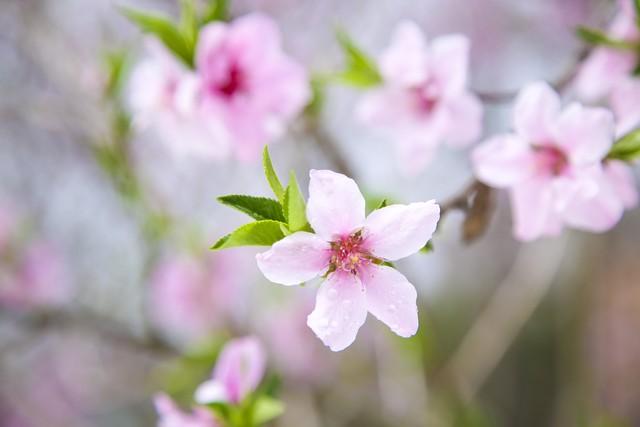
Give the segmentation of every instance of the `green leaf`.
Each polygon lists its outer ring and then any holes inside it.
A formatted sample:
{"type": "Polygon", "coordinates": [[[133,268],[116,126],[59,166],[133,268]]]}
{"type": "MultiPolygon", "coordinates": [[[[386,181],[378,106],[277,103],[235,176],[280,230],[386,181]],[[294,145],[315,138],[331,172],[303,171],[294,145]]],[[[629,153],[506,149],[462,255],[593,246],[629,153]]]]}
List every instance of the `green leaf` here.
{"type": "Polygon", "coordinates": [[[577,36],[587,43],[597,45],[601,45],[617,49],[626,50],[634,50],[638,48],[637,44],[626,41],[612,38],[601,30],[580,26],[576,30],[577,36]]]}
{"type": "Polygon", "coordinates": [[[146,13],[129,8],[121,8],[122,14],[139,27],[142,32],[154,35],[172,52],[180,59],[191,68],[193,67],[193,53],[183,35],[170,19],[162,15],[146,13]]]}
{"type": "Polygon", "coordinates": [[[637,23],[640,28],[640,0],[635,0],[633,1],[635,10],[637,23]]]}
{"type": "Polygon", "coordinates": [[[280,227],[283,223],[276,221],[269,220],[259,221],[246,224],[237,229],[233,232],[219,239],[210,249],[216,250],[234,247],[247,246],[269,246],[282,239],[284,235],[280,227]]]}
{"type": "Polygon", "coordinates": [[[325,102],[325,88],[328,78],[325,76],[317,75],[313,75],[310,80],[310,84],[312,96],[310,101],[305,108],[305,114],[309,115],[314,117],[319,115],[325,102]]]}
{"type": "Polygon", "coordinates": [[[383,208],[387,206],[388,206],[387,199],[383,199],[375,209],[376,210],[383,208]]]}
{"type": "Polygon", "coordinates": [[[195,4],[194,0],[181,0],[181,13],[180,28],[189,51],[193,53],[195,50],[197,43],[199,31],[199,27],[195,4]]]}
{"type": "Polygon", "coordinates": [[[104,95],[106,99],[115,100],[120,96],[126,77],[129,60],[127,51],[123,49],[107,52],[104,57],[107,78],[104,90],[104,95]]]}
{"type": "Polygon", "coordinates": [[[346,57],[347,64],[343,72],[336,74],[335,78],[344,84],[361,88],[366,88],[379,85],[383,80],[374,61],[352,41],[346,32],[338,30],[336,35],[346,57]]]}
{"type": "Polygon", "coordinates": [[[269,154],[268,148],[266,145],[263,152],[263,165],[266,178],[273,192],[279,201],[284,205],[284,198],[285,192],[283,187],[275,171],[269,154]]]}
{"type": "Polygon", "coordinates": [[[207,8],[203,16],[202,20],[202,24],[206,24],[213,21],[229,21],[229,0],[210,0],[210,3],[207,8]]]}
{"type": "Polygon", "coordinates": [[[283,214],[283,209],[279,202],[273,199],[244,195],[229,195],[218,197],[218,201],[223,204],[234,208],[248,215],[257,220],[272,220],[281,222],[285,222],[285,218],[283,214]]]}
{"type": "Polygon", "coordinates": [[[627,133],[627,134],[620,138],[613,146],[607,155],[607,159],[612,159],[621,160],[626,162],[630,162],[640,157],[640,129],[627,133]]]}
{"type": "Polygon", "coordinates": [[[280,401],[268,396],[264,395],[257,398],[253,406],[252,419],[254,425],[258,426],[266,423],[276,418],[284,413],[284,404],[280,401]]]}
{"type": "Polygon", "coordinates": [[[291,171],[289,183],[286,190],[283,203],[285,216],[288,225],[289,231],[294,232],[307,228],[308,224],[305,211],[306,207],[305,202],[300,190],[296,177],[295,172],[291,171]]]}
{"type": "Polygon", "coordinates": [[[428,241],[425,246],[420,249],[420,252],[425,253],[429,253],[434,251],[434,247],[432,241],[428,241]]]}

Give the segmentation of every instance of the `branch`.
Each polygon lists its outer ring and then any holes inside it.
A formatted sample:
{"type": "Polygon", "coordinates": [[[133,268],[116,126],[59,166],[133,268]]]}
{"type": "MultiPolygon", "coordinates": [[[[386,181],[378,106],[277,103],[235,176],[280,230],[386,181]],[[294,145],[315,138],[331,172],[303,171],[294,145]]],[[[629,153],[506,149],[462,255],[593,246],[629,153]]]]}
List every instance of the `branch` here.
{"type": "Polygon", "coordinates": [[[440,215],[442,219],[452,211],[458,210],[463,212],[465,216],[462,228],[463,241],[466,243],[471,243],[483,235],[488,227],[491,219],[495,204],[495,191],[477,180],[473,180],[470,184],[465,187],[460,193],[441,203],[440,215]]]}
{"type": "Polygon", "coordinates": [[[355,177],[354,172],[344,156],[340,151],[337,144],[333,138],[322,125],[318,119],[307,114],[304,117],[304,128],[306,132],[312,136],[318,146],[328,159],[334,166],[336,171],[353,178],[355,177]]]}
{"type": "Polygon", "coordinates": [[[476,393],[498,364],[523,327],[531,317],[549,290],[561,266],[566,245],[566,239],[559,244],[547,243],[529,244],[523,248],[517,256],[511,270],[489,299],[485,308],[473,322],[471,327],[443,370],[443,376],[452,380],[464,400],[471,401],[476,393]]]}
{"type": "MultiPolygon", "coordinates": [[[[68,330],[75,329],[87,331],[113,343],[128,348],[137,352],[143,352],[161,356],[174,356],[178,353],[177,349],[156,335],[150,335],[143,337],[134,334],[123,325],[110,318],[85,310],[77,311],[52,310],[25,314],[8,311],[2,314],[5,319],[13,322],[19,327],[26,331],[36,335],[55,330],[68,330]]],[[[10,346],[6,345],[0,348],[1,350],[9,350],[10,346]]]]}

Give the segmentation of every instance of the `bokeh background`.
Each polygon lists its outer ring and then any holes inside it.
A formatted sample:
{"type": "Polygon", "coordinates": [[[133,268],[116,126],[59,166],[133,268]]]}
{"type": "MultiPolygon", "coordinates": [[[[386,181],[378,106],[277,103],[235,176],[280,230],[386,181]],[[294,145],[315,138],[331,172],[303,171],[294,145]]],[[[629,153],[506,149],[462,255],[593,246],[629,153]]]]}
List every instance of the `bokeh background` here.
{"type": "MultiPolygon", "coordinates": [[[[418,288],[421,324],[418,336],[404,341],[374,319],[365,324],[355,344],[341,354],[326,350],[305,325],[305,319],[313,304],[314,286],[285,290],[262,279],[253,258],[258,248],[211,254],[207,246],[244,220],[241,215],[216,203],[216,196],[235,193],[269,194],[259,165],[173,158],[151,133],[119,135],[117,108],[103,96],[110,58],[124,49],[134,64],[144,38],[117,10],[123,4],[178,13],[173,0],[0,0],[0,427],[151,426],[157,423],[150,397],[159,389],[186,396],[207,376],[221,342],[230,337],[255,333],[269,348],[270,372],[279,378],[279,392],[288,409],[276,426],[586,426],[640,426],[640,211],[630,211],[613,231],[599,235],[574,232],[524,245],[513,240],[508,202],[501,193],[487,233],[469,246],[460,241],[461,214],[449,214],[434,241],[435,252],[401,261],[399,267],[418,288]],[[135,177],[109,163],[109,146],[128,140],[126,160],[135,177]]],[[[261,9],[281,24],[286,50],[314,71],[339,68],[342,59],[333,31],[342,26],[369,52],[378,54],[387,43],[394,25],[403,18],[415,19],[429,36],[461,31],[472,39],[471,88],[484,92],[513,92],[532,79],[556,80],[574,66],[582,46],[573,33],[577,23],[605,26],[616,10],[613,0],[426,0],[420,1],[236,0],[231,7],[234,15],[261,9]]],[[[321,117],[322,131],[346,160],[351,174],[370,195],[402,201],[444,199],[462,189],[471,178],[467,152],[444,150],[422,175],[408,179],[392,159],[390,142],[360,126],[351,115],[358,94],[350,88],[331,87],[321,117]]],[[[288,135],[271,148],[272,156],[279,170],[296,169],[306,190],[308,168],[337,167],[311,134],[295,124],[288,135]]],[[[487,105],[485,134],[509,128],[510,104],[487,105]]]]}

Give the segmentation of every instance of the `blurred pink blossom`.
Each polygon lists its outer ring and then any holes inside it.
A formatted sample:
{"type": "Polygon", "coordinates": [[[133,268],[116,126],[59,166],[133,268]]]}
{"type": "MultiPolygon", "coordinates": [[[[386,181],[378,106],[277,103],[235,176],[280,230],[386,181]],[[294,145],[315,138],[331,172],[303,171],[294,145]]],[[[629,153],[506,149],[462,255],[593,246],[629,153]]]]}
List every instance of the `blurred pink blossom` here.
{"type": "Polygon", "coordinates": [[[230,341],[223,349],[216,363],[212,378],[199,386],[195,394],[195,400],[201,404],[216,402],[228,402],[234,404],[238,404],[259,385],[264,375],[266,362],[265,352],[259,340],[253,337],[246,337],[230,341]]]}
{"type": "Polygon", "coordinates": [[[132,73],[129,85],[129,102],[134,118],[134,125],[140,129],[154,129],[167,147],[178,155],[193,155],[208,158],[225,158],[229,151],[222,129],[217,121],[186,109],[180,101],[179,90],[192,73],[157,41],[152,39],[147,44],[149,56],[135,67],[132,73]]]}
{"type": "MultiPolygon", "coordinates": [[[[597,101],[609,96],[614,88],[623,80],[631,76],[640,59],[638,53],[631,50],[625,50],[603,46],[595,48],[591,54],[585,61],[575,81],[575,86],[578,96],[586,101],[597,101]]],[[[610,36],[617,39],[636,43],[640,43],[640,32],[636,23],[636,14],[631,0],[619,0],[620,10],[609,30],[610,36]]]]}
{"type": "Polygon", "coordinates": [[[476,176],[490,186],[509,189],[514,218],[514,235],[521,240],[532,240],[545,235],[558,235],[565,226],[597,232],[608,230],[619,221],[625,208],[635,204],[635,191],[632,176],[627,166],[620,162],[604,161],[614,141],[614,119],[612,113],[602,108],[587,108],[574,102],[561,111],[561,102],[557,93],[545,83],[535,83],[527,86],[521,91],[516,101],[513,118],[515,133],[492,137],[473,152],[473,164],[476,176]]]}
{"type": "Polygon", "coordinates": [[[70,298],[70,291],[66,274],[58,252],[48,243],[40,241],[29,243],[24,251],[19,251],[16,259],[9,262],[4,266],[0,266],[0,304],[19,309],[35,309],[60,306],[70,298]]]}
{"type": "Polygon", "coordinates": [[[282,51],[279,29],[272,19],[260,13],[253,13],[236,19],[232,23],[214,22],[201,29],[196,55],[196,72],[187,79],[181,89],[181,99],[186,111],[210,121],[219,121],[222,132],[222,141],[242,160],[255,160],[265,144],[272,142],[283,134],[288,123],[303,109],[310,97],[310,90],[305,69],[282,51]]]}
{"type": "Polygon", "coordinates": [[[225,324],[237,304],[239,296],[239,281],[229,268],[233,263],[233,256],[227,253],[214,253],[199,258],[183,255],[167,259],[159,264],[152,276],[150,302],[151,315],[156,325],[169,334],[188,342],[205,338],[210,334],[225,324]]]}
{"type": "Polygon", "coordinates": [[[154,402],[159,418],[157,425],[159,427],[215,427],[219,426],[212,413],[205,408],[196,408],[190,413],[183,412],[166,394],[159,394],[155,397],[154,402]]]}
{"type": "Polygon", "coordinates": [[[417,332],[418,322],[415,288],[403,275],[393,268],[383,265],[383,261],[394,261],[419,251],[431,238],[439,219],[439,206],[433,201],[403,205],[391,205],[375,211],[365,218],[365,201],[356,183],[344,175],[326,170],[311,170],[310,177],[307,217],[316,234],[305,232],[296,232],[275,243],[269,251],[257,255],[258,266],[267,279],[285,285],[296,285],[320,275],[328,275],[318,291],[315,310],[308,316],[308,325],[324,343],[334,351],[343,350],[354,341],[369,312],[386,324],[399,336],[408,337],[417,332]]]}
{"type": "Polygon", "coordinates": [[[265,332],[274,362],[278,365],[278,369],[288,378],[303,384],[316,383],[323,381],[329,382],[333,366],[330,359],[323,357],[321,352],[322,346],[313,333],[306,325],[305,321],[309,312],[313,310],[313,300],[306,295],[302,299],[288,302],[266,313],[262,324],[266,328],[265,332]]]}
{"type": "Polygon", "coordinates": [[[480,136],[482,128],[482,106],[479,100],[466,89],[469,57],[469,40],[463,35],[449,35],[436,38],[428,45],[419,27],[414,22],[401,22],[395,30],[391,44],[378,60],[379,66],[384,81],[381,87],[375,88],[365,95],[357,107],[357,114],[364,123],[385,130],[397,143],[400,163],[408,173],[417,173],[425,167],[440,144],[444,142],[454,146],[468,145],[480,136]]]}

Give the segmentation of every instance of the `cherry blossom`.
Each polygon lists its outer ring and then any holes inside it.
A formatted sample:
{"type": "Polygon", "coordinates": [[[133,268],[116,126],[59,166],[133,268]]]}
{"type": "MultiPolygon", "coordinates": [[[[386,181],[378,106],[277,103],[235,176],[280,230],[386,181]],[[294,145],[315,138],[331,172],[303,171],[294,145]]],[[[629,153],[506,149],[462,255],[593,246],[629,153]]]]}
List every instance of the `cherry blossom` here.
{"type": "Polygon", "coordinates": [[[310,90],[305,69],[282,51],[279,29],[271,18],[259,13],[253,13],[237,19],[230,23],[216,22],[207,25],[201,30],[196,55],[196,73],[189,78],[181,90],[181,104],[188,111],[219,123],[223,141],[241,160],[255,160],[265,144],[272,142],[283,134],[287,125],[302,109],[310,99],[310,90]]]}
{"type": "Polygon", "coordinates": [[[159,394],[154,398],[154,403],[157,411],[160,418],[157,425],[159,427],[218,427],[219,425],[210,411],[204,408],[196,408],[190,413],[183,412],[173,401],[171,398],[164,394],[159,394]]]}
{"type": "Polygon", "coordinates": [[[148,45],[149,56],[134,68],[129,84],[129,103],[133,116],[134,126],[140,130],[149,129],[155,131],[165,146],[178,156],[199,156],[211,159],[221,159],[229,156],[229,148],[224,135],[224,130],[217,120],[213,120],[190,108],[186,88],[193,74],[156,40],[149,40],[148,45]]]}
{"type": "Polygon", "coordinates": [[[196,391],[195,396],[196,403],[205,404],[215,402],[228,402],[234,404],[238,404],[259,385],[264,375],[266,362],[265,352],[259,340],[254,337],[245,337],[230,341],[222,350],[214,368],[212,379],[201,384],[196,391]]]}
{"type": "Polygon", "coordinates": [[[51,244],[43,241],[28,242],[27,247],[19,251],[17,259],[4,265],[0,265],[0,304],[17,309],[37,309],[62,305],[70,298],[70,289],[68,279],[60,255],[51,244]]]}
{"type": "Polygon", "coordinates": [[[415,288],[401,273],[383,263],[400,259],[419,251],[431,238],[439,219],[439,206],[432,200],[428,202],[386,206],[373,212],[365,219],[365,201],[356,183],[344,175],[327,170],[311,170],[307,218],[315,233],[301,231],[290,235],[275,243],[269,251],[256,255],[259,268],[270,281],[285,285],[296,285],[320,275],[327,276],[317,293],[315,310],[309,315],[307,324],[325,344],[335,351],[343,350],[354,341],[369,312],[386,324],[399,336],[408,337],[416,333],[418,322],[415,288]]]}
{"type": "Polygon", "coordinates": [[[633,206],[636,202],[636,194],[631,173],[624,163],[605,159],[614,141],[615,127],[612,112],[601,108],[588,108],[574,102],[561,111],[561,101],[556,92],[545,83],[533,83],[523,89],[516,100],[513,119],[515,132],[490,138],[473,152],[473,164],[476,176],[487,185],[509,189],[514,219],[514,235],[521,240],[532,240],[542,236],[559,234],[564,226],[597,232],[608,230],[618,222],[626,208],[633,206]]]}
{"type": "Polygon", "coordinates": [[[231,272],[229,267],[236,261],[230,253],[216,253],[199,258],[180,254],[164,260],[156,267],[151,279],[150,309],[155,324],[170,335],[188,343],[205,338],[224,323],[231,315],[233,310],[237,308],[240,295],[238,275],[231,272]]]}
{"type": "MultiPolygon", "coordinates": [[[[594,49],[590,56],[586,59],[575,81],[575,88],[580,98],[589,101],[597,101],[609,96],[614,89],[621,81],[631,76],[640,59],[638,53],[632,50],[612,48],[605,45],[594,49]]],[[[609,31],[610,36],[616,39],[634,43],[640,43],[640,32],[638,28],[636,14],[631,0],[619,0],[620,10],[613,22],[609,31]]]]}
{"type": "Polygon", "coordinates": [[[449,35],[436,38],[428,44],[420,29],[415,23],[406,21],[399,24],[394,32],[391,44],[383,53],[378,62],[383,81],[382,86],[375,88],[365,95],[357,107],[357,114],[363,122],[382,129],[396,142],[400,163],[406,172],[413,173],[421,171],[432,157],[439,144],[445,142],[453,146],[465,146],[477,139],[481,134],[483,113],[480,101],[466,89],[469,57],[469,40],[463,35],[449,35]]]}

